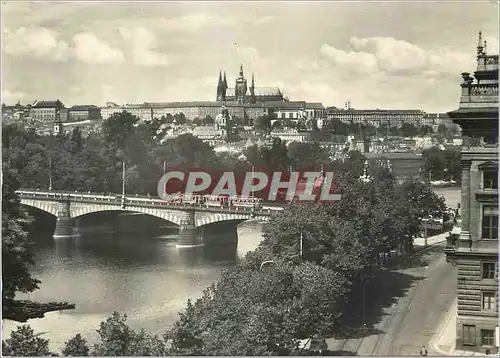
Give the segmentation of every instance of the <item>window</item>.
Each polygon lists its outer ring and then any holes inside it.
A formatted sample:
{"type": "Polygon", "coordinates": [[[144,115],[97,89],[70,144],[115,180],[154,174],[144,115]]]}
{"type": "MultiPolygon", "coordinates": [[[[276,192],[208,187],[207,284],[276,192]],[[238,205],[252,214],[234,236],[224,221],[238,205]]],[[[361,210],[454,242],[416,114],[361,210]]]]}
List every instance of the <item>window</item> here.
{"type": "Polygon", "coordinates": [[[496,171],[484,171],[483,174],[483,188],[486,189],[498,189],[498,172],[496,171]]]}
{"type": "Polygon", "coordinates": [[[466,345],[475,345],[475,325],[468,325],[464,324],[463,327],[463,344],[466,345]]]}
{"type": "Polygon", "coordinates": [[[487,291],[482,293],[482,309],[488,311],[495,311],[496,309],[496,292],[494,291],[487,291]]]}
{"type": "Polygon", "coordinates": [[[498,208],[493,206],[484,206],[482,216],[482,238],[487,239],[498,240],[498,208]]]}
{"type": "Polygon", "coordinates": [[[481,345],[484,346],[494,346],[494,330],[484,329],[482,329],[481,332],[481,345]]]}
{"type": "Polygon", "coordinates": [[[482,278],[485,279],[495,279],[496,264],[494,263],[489,262],[487,263],[482,263],[482,278]]]}

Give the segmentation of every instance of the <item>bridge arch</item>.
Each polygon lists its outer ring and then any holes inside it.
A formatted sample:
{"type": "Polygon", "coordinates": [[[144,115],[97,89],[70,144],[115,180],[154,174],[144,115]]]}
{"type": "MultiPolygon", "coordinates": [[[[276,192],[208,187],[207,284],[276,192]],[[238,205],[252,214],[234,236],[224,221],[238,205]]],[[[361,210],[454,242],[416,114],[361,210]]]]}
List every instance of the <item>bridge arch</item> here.
{"type": "Polygon", "coordinates": [[[141,207],[137,206],[129,207],[122,208],[121,205],[110,205],[106,204],[102,205],[96,204],[77,206],[72,204],[70,211],[70,215],[72,219],[74,219],[82,216],[101,212],[110,211],[129,212],[146,214],[152,216],[171,222],[179,226],[181,225],[181,213],[178,213],[167,210],[159,210],[155,208],[141,207]]]}
{"type": "Polygon", "coordinates": [[[32,207],[52,215],[57,218],[58,212],[58,207],[57,203],[52,202],[48,201],[37,200],[27,199],[21,199],[20,204],[28,207],[32,207]]]}
{"type": "Polygon", "coordinates": [[[201,215],[196,218],[196,227],[201,227],[206,226],[212,224],[226,222],[236,222],[240,223],[252,219],[251,215],[247,214],[220,213],[206,213],[205,215],[201,215]]]}

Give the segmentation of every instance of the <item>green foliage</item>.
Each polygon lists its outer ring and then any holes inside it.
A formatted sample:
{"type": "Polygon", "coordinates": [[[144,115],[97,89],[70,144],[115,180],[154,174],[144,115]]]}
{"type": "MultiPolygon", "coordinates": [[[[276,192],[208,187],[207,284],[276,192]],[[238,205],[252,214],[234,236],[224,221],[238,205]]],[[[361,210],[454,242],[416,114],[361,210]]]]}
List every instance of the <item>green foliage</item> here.
{"type": "Polygon", "coordinates": [[[10,338],[9,338],[2,342],[2,356],[50,356],[51,354],[49,347],[49,340],[48,340],[35,336],[33,329],[28,325],[23,325],[11,332],[10,338]]]}
{"type": "Polygon", "coordinates": [[[417,135],[418,133],[418,128],[417,128],[413,125],[410,123],[405,123],[407,122],[403,123],[400,129],[401,136],[406,137],[413,137],[417,135]]]}
{"type": "Polygon", "coordinates": [[[288,155],[291,165],[295,168],[305,168],[314,167],[318,169],[320,168],[322,164],[326,164],[330,161],[329,154],[327,150],[319,146],[319,144],[306,142],[305,143],[299,142],[292,142],[288,147],[288,155]]]}
{"type": "Polygon", "coordinates": [[[286,353],[297,347],[299,339],[307,336],[311,330],[324,332],[335,327],[341,306],[335,299],[331,299],[331,292],[342,294],[343,282],[341,278],[327,270],[308,264],[294,266],[277,262],[264,272],[238,267],[224,272],[221,279],[216,286],[206,290],[204,296],[194,304],[189,302],[186,310],[173,328],[165,334],[165,338],[171,340],[174,354],[233,355],[274,355],[286,353]]]}
{"type": "Polygon", "coordinates": [[[452,179],[460,183],[461,179],[461,174],[460,159],[461,161],[460,149],[450,150],[451,149],[441,150],[435,147],[423,150],[422,155],[425,158],[424,169],[428,177],[432,180],[448,180],[452,179]]]}
{"type": "Polygon", "coordinates": [[[265,115],[267,116],[263,116],[259,117],[253,121],[254,129],[258,131],[260,131],[267,132],[271,130],[271,120],[273,120],[274,119],[272,115],[265,115]]]}
{"type": "Polygon", "coordinates": [[[38,288],[39,281],[31,277],[31,275],[28,270],[28,266],[33,264],[32,255],[29,250],[29,244],[27,240],[27,228],[31,222],[20,208],[19,197],[15,194],[15,190],[19,189],[20,181],[16,170],[12,169],[4,161],[3,166],[2,201],[2,309],[4,318],[16,318],[10,316],[13,314],[12,309],[13,302],[16,292],[31,292],[38,288]]]}
{"type": "Polygon", "coordinates": [[[88,356],[90,351],[87,342],[84,338],[82,338],[81,334],[77,334],[77,335],[66,342],[64,347],[62,353],[65,356],[88,356]]]}
{"type": "Polygon", "coordinates": [[[127,316],[114,312],[110,318],[100,324],[100,328],[97,331],[100,337],[100,341],[94,345],[91,356],[164,356],[167,350],[164,342],[156,336],[152,336],[148,334],[143,330],[137,332],[130,328],[126,323],[127,316]]]}

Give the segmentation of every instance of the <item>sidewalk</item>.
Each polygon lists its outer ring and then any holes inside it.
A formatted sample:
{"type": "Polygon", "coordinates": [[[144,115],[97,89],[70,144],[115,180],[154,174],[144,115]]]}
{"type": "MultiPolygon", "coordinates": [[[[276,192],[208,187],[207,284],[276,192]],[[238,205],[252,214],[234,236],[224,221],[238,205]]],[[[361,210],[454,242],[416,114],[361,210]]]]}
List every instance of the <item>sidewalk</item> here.
{"type": "MultiPolygon", "coordinates": [[[[450,309],[444,318],[440,326],[431,340],[429,348],[437,353],[436,355],[453,356],[486,356],[484,353],[460,350],[455,349],[456,329],[457,303],[456,299],[450,308],[450,309]]],[[[489,356],[497,356],[496,354],[492,354],[489,356]]]]}

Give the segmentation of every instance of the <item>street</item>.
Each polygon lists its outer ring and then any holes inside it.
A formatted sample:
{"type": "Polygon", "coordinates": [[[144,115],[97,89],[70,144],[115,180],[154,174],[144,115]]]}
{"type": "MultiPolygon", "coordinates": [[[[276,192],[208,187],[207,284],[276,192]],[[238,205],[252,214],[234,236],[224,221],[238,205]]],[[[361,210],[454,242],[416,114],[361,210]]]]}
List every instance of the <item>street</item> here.
{"type": "Polygon", "coordinates": [[[429,342],[455,297],[455,282],[454,267],[446,262],[443,250],[444,242],[424,250],[417,261],[408,268],[384,271],[375,278],[372,287],[368,289],[366,307],[366,322],[370,332],[363,337],[340,340],[331,339],[327,340],[330,350],[341,350],[355,352],[359,355],[419,355],[420,349],[425,344],[430,355],[435,354],[429,346],[429,342]]]}

